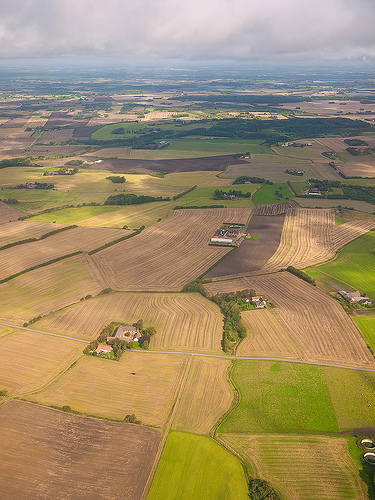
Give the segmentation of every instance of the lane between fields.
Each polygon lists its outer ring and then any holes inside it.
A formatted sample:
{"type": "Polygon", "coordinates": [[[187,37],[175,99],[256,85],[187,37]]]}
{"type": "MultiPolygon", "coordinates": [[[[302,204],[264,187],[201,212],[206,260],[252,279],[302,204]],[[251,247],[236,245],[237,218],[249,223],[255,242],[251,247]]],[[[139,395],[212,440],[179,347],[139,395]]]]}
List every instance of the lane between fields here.
{"type": "MultiPolygon", "coordinates": [[[[278,361],[303,364],[341,368],[359,371],[375,372],[375,369],[349,366],[329,363],[307,361],[305,360],[298,360],[283,358],[260,357],[240,356],[220,355],[180,351],[159,351],[153,350],[131,349],[130,351],[139,353],[164,354],[174,354],[194,356],[217,358],[223,359],[238,360],[278,361]]],[[[51,336],[58,337],[83,343],[88,344],[92,341],[90,340],[85,340],[60,334],[53,333],[10,324],[0,323],[1,326],[5,326],[17,329],[22,329],[28,331],[39,333],[51,336]]]]}

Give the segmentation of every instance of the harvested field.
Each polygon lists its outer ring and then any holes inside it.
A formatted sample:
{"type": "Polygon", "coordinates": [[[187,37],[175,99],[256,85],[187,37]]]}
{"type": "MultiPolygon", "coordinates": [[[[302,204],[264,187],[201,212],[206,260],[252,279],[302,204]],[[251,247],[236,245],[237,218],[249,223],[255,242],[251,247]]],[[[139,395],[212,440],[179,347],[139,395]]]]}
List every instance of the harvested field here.
{"type": "Polygon", "coordinates": [[[360,161],[344,163],[339,170],[348,178],[354,177],[373,178],[375,177],[375,161],[372,156],[368,156],[364,158],[362,157],[360,161]]]}
{"type": "Polygon", "coordinates": [[[15,117],[17,118],[10,119],[0,125],[0,128],[21,128],[25,127],[26,124],[29,119],[29,117],[15,117]]]}
{"type": "Polygon", "coordinates": [[[45,222],[28,221],[18,221],[8,222],[0,225],[0,247],[4,245],[30,238],[38,238],[47,233],[54,230],[60,229],[64,225],[45,222]]]}
{"type": "Polygon", "coordinates": [[[375,367],[375,361],[358,330],[338,302],[311,285],[287,272],[234,280],[217,282],[205,285],[210,294],[253,288],[258,294],[263,294],[276,306],[273,312],[298,349],[307,361],[334,363],[366,368],[375,367]]]}
{"type": "Polygon", "coordinates": [[[205,279],[216,278],[226,276],[239,276],[259,271],[272,256],[277,249],[279,245],[284,223],[285,214],[277,215],[252,215],[245,231],[252,235],[259,236],[258,241],[248,240],[244,240],[238,249],[236,249],[214,267],[210,272],[205,275],[205,279]]]}
{"type": "Polygon", "coordinates": [[[84,296],[97,294],[105,287],[92,276],[85,264],[85,256],[79,255],[30,272],[20,276],[0,285],[0,321],[20,325],[39,315],[44,315],[78,301],[84,296]]]}
{"type": "Polygon", "coordinates": [[[223,171],[228,165],[248,163],[231,155],[224,155],[222,156],[215,156],[199,158],[179,159],[157,160],[116,159],[110,160],[104,160],[100,165],[93,165],[85,168],[104,170],[123,173],[126,172],[134,172],[151,173],[159,171],[163,171],[168,173],[177,172],[208,171],[223,171]]]}
{"type": "Polygon", "coordinates": [[[201,434],[208,434],[211,429],[220,417],[227,411],[231,404],[233,398],[233,394],[228,381],[228,372],[231,362],[227,360],[214,358],[194,357],[190,369],[183,393],[178,405],[178,409],[172,425],[173,429],[201,434]]]}
{"type": "Polygon", "coordinates": [[[296,205],[291,202],[283,202],[281,203],[276,203],[272,204],[260,205],[255,206],[253,211],[253,215],[260,215],[269,216],[278,215],[282,214],[289,213],[296,209],[296,205]]]}
{"type": "Polygon", "coordinates": [[[352,207],[356,210],[372,214],[375,210],[375,205],[370,203],[358,200],[342,199],[326,199],[304,198],[294,198],[295,202],[302,207],[309,208],[314,208],[318,207],[323,208],[337,207],[340,205],[344,207],[352,207]]]}
{"type": "Polygon", "coordinates": [[[55,145],[61,142],[70,140],[73,136],[73,128],[60,128],[62,129],[48,130],[44,130],[40,136],[37,139],[35,143],[37,145],[48,145],[53,144],[55,145]]]}
{"type": "Polygon", "coordinates": [[[88,123],[88,120],[73,120],[73,116],[69,116],[66,112],[52,112],[47,122],[46,127],[55,127],[70,126],[73,128],[80,126],[83,127],[88,123]]]}
{"type": "MultiPolygon", "coordinates": [[[[76,341],[45,335],[27,330],[13,329],[11,333],[0,338],[0,388],[8,390],[10,395],[17,395],[42,387],[66,368],[81,355],[84,344],[76,341]]],[[[0,326],[0,331],[7,327],[0,326]]]]}
{"type": "Polygon", "coordinates": [[[246,223],[250,211],[246,209],[184,209],[175,211],[171,217],[148,228],[139,235],[93,255],[93,260],[111,288],[119,290],[159,291],[177,291],[182,289],[183,285],[193,280],[221,258],[231,249],[227,247],[216,247],[208,245],[213,232],[220,227],[223,222],[246,223]]]}
{"type": "Polygon", "coordinates": [[[282,327],[270,310],[265,309],[263,310],[245,311],[241,313],[243,323],[247,330],[247,335],[243,341],[239,344],[237,351],[237,356],[251,356],[258,357],[262,356],[269,357],[275,357],[297,359],[302,357],[300,353],[289,337],[287,333],[282,327]]]}
{"type": "Polygon", "coordinates": [[[223,436],[224,442],[241,454],[249,462],[253,476],[267,480],[289,500],[364,500],[368,498],[366,485],[360,477],[357,466],[351,458],[347,450],[347,439],[339,437],[319,436],[286,436],[275,434],[263,436],[247,434],[227,434],[223,436]]]}
{"type": "Polygon", "coordinates": [[[25,216],[26,214],[0,201],[0,224],[2,224],[16,220],[20,217],[25,216]]]}
{"type": "Polygon", "coordinates": [[[101,127],[99,126],[87,126],[83,127],[75,127],[73,133],[73,137],[76,138],[91,138],[91,134],[93,133],[101,127]]]}
{"type": "Polygon", "coordinates": [[[90,339],[97,336],[103,327],[113,321],[123,322],[131,324],[142,318],[147,326],[155,326],[157,333],[151,340],[151,348],[158,350],[181,350],[212,353],[221,353],[222,323],[222,316],[218,307],[198,294],[176,294],[146,293],[142,294],[126,293],[117,293],[109,296],[99,297],[73,306],[57,313],[37,323],[39,329],[60,333],[62,332],[79,338],[90,339]]]}
{"type": "Polygon", "coordinates": [[[124,230],[105,228],[93,228],[79,227],[70,229],[36,242],[27,243],[1,251],[0,256],[1,260],[5,264],[0,271],[0,280],[34,266],[44,263],[60,256],[66,255],[78,251],[88,251],[101,246],[106,243],[117,239],[130,233],[124,230]]]}
{"type": "Polygon", "coordinates": [[[176,396],[177,390],[187,357],[182,355],[172,354],[156,354],[134,351],[125,353],[119,362],[87,355],[81,358],[71,369],[41,392],[28,396],[34,401],[47,405],[56,405],[60,407],[67,405],[79,412],[104,418],[123,420],[125,415],[134,414],[143,424],[153,426],[162,426],[166,423],[176,396]]]}
{"type": "Polygon", "coordinates": [[[57,500],[75,499],[88,500],[96,499],[127,500],[141,499],[157,451],[161,436],[159,430],[128,424],[110,422],[73,415],[25,402],[11,401],[0,407],[0,422],[4,433],[0,455],[0,485],[3,499],[24,498],[40,500],[53,498],[57,500]],[[103,470],[110,471],[110,480],[97,480],[103,476],[103,470]]]}
{"type": "Polygon", "coordinates": [[[298,268],[310,266],[333,258],[337,250],[351,241],[371,230],[375,225],[375,220],[368,219],[360,220],[355,220],[336,226],[334,213],[331,209],[294,209],[287,213],[279,247],[262,269],[266,271],[272,271],[287,267],[291,265],[298,268]]]}

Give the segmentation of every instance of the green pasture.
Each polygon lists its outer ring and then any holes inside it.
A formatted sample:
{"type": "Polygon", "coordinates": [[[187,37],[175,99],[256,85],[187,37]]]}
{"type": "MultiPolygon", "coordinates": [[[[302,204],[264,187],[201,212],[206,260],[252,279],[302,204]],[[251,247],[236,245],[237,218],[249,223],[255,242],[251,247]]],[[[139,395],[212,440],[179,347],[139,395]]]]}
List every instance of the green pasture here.
{"type": "MultiPolygon", "coordinates": [[[[297,194],[301,194],[309,188],[309,185],[307,181],[294,181],[290,180],[290,182],[294,190],[297,194]]],[[[295,176],[290,176],[295,178],[297,177],[295,176]]]]}
{"type": "Polygon", "coordinates": [[[89,218],[104,214],[118,210],[118,206],[85,206],[83,207],[67,208],[48,213],[38,215],[29,219],[30,220],[34,220],[46,222],[56,222],[64,224],[73,224],[89,218]]]}
{"type": "Polygon", "coordinates": [[[253,201],[255,205],[269,204],[282,202],[291,199],[294,195],[286,183],[274,183],[273,185],[267,184],[263,184],[256,192],[253,197],[253,201]],[[280,195],[275,194],[278,189],[280,195]]]}
{"type": "Polygon", "coordinates": [[[197,188],[183,196],[175,201],[175,205],[183,205],[188,207],[188,205],[196,205],[200,206],[207,205],[223,205],[226,207],[236,207],[251,208],[253,205],[250,198],[239,198],[236,200],[218,200],[212,199],[215,190],[218,189],[227,192],[232,189],[239,190],[245,193],[249,192],[254,193],[258,186],[254,184],[249,185],[237,185],[235,186],[231,185],[225,186],[205,187],[197,188]]]}
{"type": "Polygon", "coordinates": [[[360,330],[367,344],[369,344],[375,353],[375,315],[370,315],[368,316],[354,316],[353,319],[357,326],[360,330]]]}
{"type": "Polygon", "coordinates": [[[371,231],[348,244],[339,252],[336,259],[331,262],[317,266],[312,270],[307,268],[307,272],[312,275],[320,271],[320,279],[323,281],[329,281],[331,277],[345,282],[351,286],[375,300],[375,231],[371,231]]]}
{"type": "Polygon", "coordinates": [[[215,154],[230,154],[250,152],[250,154],[262,154],[267,150],[256,141],[242,140],[232,141],[234,140],[217,138],[213,139],[206,139],[187,138],[183,139],[170,139],[171,145],[165,149],[176,151],[184,151],[207,152],[215,154]]]}
{"type": "Polygon", "coordinates": [[[199,500],[203,499],[240,500],[248,499],[248,491],[246,478],[241,463],[233,456],[210,438],[193,434],[173,431],[169,435],[147,497],[148,500],[170,500],[174,499],[199,500]]]}
{"type": "Polygon", "coordinates": [[[259,361],[236,361],[233,372],[233,380],[240,393],[240,404],[226,419],[217,430],[221,433],[240,433],[244,432],[259,433],[298,433],[308,431],[317,431],[338,432],[339,428],[323,369],[317,366],[294,363],[259,361]]]}

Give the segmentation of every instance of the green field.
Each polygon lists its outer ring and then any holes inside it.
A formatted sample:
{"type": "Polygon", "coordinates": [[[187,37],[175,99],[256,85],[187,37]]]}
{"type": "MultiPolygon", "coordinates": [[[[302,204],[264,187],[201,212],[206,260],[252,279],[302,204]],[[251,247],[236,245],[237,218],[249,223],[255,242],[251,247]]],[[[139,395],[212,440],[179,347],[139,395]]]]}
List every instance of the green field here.
{"type": "Polygon", "coordinates": [[[375,353],[375,316],[357,316],[353,317],[353,319],[360,330],[364,338],[374,351],[375,353]]]}
{"type": "Polygon", "coordinates": [[[314,269],[305,270],[312,276],[326,282],[330,281],[330,277],[345,282],[355,289],[375,300],[375,231],[371,231],[345,246],[338,254],[337,258],[333,261],[319,266],[315,266],[314,269]]]}
{"type": "Polygon", "coordinates": [[[258,205],[276,203],[286,201],[293,197],[294,195],[286,183],[274,183],[273,185],[267,184],[263,184],[256,192],[253,197],[253,201],[255,205],[258,205]],[[276,193],[277,189],[280,194],[279,197],[276,193]]]}
{"type": "Polygon", "coordinates": [[[173,431],[169,435],[148,495],[147,500],[173,500],[177,499],[196,500],[207,499],[234,500],[248,499],[248,491],[245,474],[240,462],[233,456],[210,438],[193,434],[173,431]]]}
{"type": "Polygon", "coordinates": [[[86,219],[117,210],[119,208],[115,206],[87,206],[83,207],[73,208],[69,208],[58,210],[50,213],[42,214],[31,218],[28,220],[34,220],[46,222],[51,222],[55,221],[64,224],[73,224],[86,219]]]}
{"type": "Polygon", "coordinates": [[[251,192],[252,193],[257,189],[257,185],[250,185],[232,186],[234,185],[211,187],[205,187],[197,188],[176,200],[175,204],[178,205],[189,205],[197,205],[197,206],[218,204],[227,207],[237,207],[250,208],[254,206],[249,198],[239,198],[236,200],[216,200],[212,199],[215,190],[218,189],[227,192],[232,189],[239,190],[245,193],[251,192]]]}

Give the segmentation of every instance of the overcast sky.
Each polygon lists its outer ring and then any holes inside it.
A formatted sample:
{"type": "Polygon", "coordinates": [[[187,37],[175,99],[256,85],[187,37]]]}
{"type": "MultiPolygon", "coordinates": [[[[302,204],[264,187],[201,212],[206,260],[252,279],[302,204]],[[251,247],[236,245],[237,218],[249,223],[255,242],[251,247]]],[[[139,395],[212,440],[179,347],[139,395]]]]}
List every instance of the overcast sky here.
{"type": "Polygon", "coordinates": [[[195,60],[276,61],[294,62],[310,60],[320,61],[345,60],[375,60],[375,0],[144,0],[0,0],[0,58],[75,56],[115,56],[140,59],[161,58],[195,60]]]}

